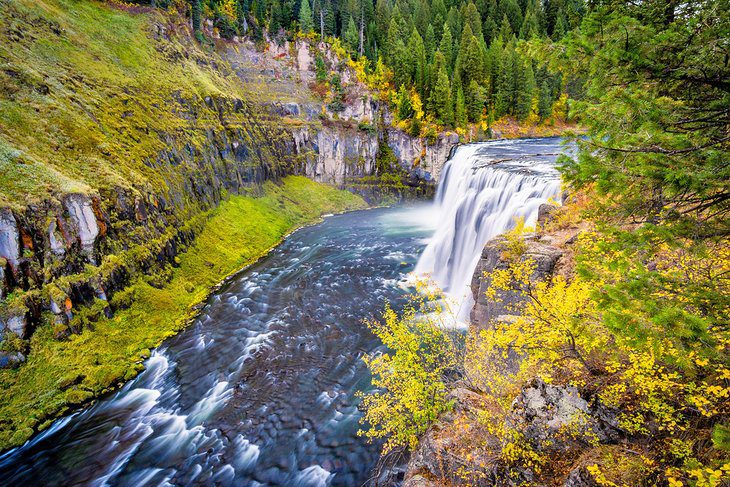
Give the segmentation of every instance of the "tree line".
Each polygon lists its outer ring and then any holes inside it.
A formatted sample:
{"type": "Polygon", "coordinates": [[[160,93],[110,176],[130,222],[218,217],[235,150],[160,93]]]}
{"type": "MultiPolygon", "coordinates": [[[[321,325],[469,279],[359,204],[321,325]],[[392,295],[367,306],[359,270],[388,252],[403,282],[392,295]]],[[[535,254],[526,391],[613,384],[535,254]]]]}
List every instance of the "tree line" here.
{"type": "MultiPolygon", "coordinates": [[[[366,59],[372,70],[380,62],[391,71],[396,109],[402,120],[412,115],[412,99],[415,92],[424,112],[437,124],[461,128],[470,123],[487,122],[507,116],[532,123],[546,119],[563,109],[567,96],[579,97],[579,85],[539,65],[519,48],[520,40],[543,39],[558,41],[580,24],[586,9],[583,0],[247,0],[190,0],[192,22],[196,32],[200,32],[201,19],[209,17],[222,37],[245,36],[261,40],[265,34],[281,39],[303,34],[338,39],[354,59],[366,59]]],[[[157,6],[165,6],[165,0],[157,0],[157,6]]]]}

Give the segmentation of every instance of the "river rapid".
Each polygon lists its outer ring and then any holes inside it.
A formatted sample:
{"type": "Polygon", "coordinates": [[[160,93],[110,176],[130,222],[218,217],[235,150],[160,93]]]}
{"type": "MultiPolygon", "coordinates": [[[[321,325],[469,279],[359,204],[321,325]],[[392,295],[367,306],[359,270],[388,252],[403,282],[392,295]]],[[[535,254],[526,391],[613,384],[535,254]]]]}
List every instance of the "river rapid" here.
{"type": "Polygon", "coordinates": [[[85,410],[62,419],[23,446],[0,456],[0,485],[109,485],[113,486],[172,485],[217,485],[358,486],[367,481],[378,459],[380,447],[357,435],[361,416],[355,392],[370,390],[370,377],[361,357],[383,347],[362,322],[379,315],[387,301],[398,307],[409,290],[408,279],[425,247],[429,246],[419,267],[439,278],[444,286],[461,286],[469,280],[484,239],[509,227],[516,213],[534,222],[538,206],[560,188],[550,169],[560,148],[559,138],[540,141],[518,141],[475,144],[459,148],[447,169],[435,203],[355,212],[325,218],[323,223],[296,231],[268,255],[213,295],[194,323],[153,352],[143,373],[119,390],[85,410]],[[497,220],[500,228],[486,232],[484,225],[497,220]]]}

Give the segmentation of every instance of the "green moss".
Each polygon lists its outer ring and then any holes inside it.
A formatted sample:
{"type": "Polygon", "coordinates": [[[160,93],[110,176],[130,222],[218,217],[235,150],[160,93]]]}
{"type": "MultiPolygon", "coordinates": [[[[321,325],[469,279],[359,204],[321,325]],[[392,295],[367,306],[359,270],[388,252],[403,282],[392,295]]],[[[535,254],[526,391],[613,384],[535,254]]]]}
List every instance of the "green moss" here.
{"type": "MultiPolygon", "coordinates": [[[[264,185],[259,196],[232,196],[211,212],[200,233],[187,252],[179,256],[179,266],[171,269],[168,277],[160,287],[151,286],[147,278],[140,278],[125,291],[115,294],[113,304],[130,304],[128,308],[119,310],[111,320],[94,313],[93,332],[87,328],[63,341],[55,340],[51,323],[39,328],[31,339],[31,351],[25,364],[16,370],[0,370],[0,385],[4,391],[0,398],[0,448],[7,448],[27,440],[34,431],[49,424],[48,420],[136,375],[141,358],[149,355],[149,350],[182,329],[194,314],[193,306],[206,298],[212,286],[263,255],[289,232],[297,227],[314,221],[323,214],[366,207],[364,201],[355,195],[313,182],[303,177],[289,176],[279,184],[269,182],[264,185]]],[[[91,312],[84,314],[87,324],[91,312]]]]}
{"type": "Polygon", "coordinates": [[[242,128],[249,116],[229,120],[224,128],[216,110],[203,103],[206,96],[218,99],[248,99],[238,77],[214,53],[204,52],[187,35],[184,25],[177,25],[171,39],[152,35],[159,25],[170,26],[181,19],[168,18],[161,12],[133,15],[100,2],[68,0],[17,0],[0,3],[0,187],[0,205],[20,207],[63,192],[89,192],[114,186],[154,188],[162,192],[175,177],[168,168],[150,168],[144,161],[153,160],[167,145],[164,135],[182,140],[194,147],[202,147],[205,129],[242,128]]]}

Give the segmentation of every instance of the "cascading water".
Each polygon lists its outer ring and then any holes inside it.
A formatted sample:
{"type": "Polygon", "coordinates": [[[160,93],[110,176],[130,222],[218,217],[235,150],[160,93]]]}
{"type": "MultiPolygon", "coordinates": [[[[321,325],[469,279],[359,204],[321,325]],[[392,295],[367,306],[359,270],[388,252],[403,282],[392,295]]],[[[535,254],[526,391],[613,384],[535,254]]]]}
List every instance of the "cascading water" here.
{"type": "Polygon", "coordinates": [[[467,317],[472,301],[469,285],[483,247],[488,240],[514,227],[518,218],[523,217],[527,226],[535,225],[539,206],[552,198],[558,197],[560,189],[560,177],[554,166],[556,157],[562,149],[559,138],[499,141],[471,144],[459,147],[445,166],[430,218],[437,223],[437,229],[419,260],[415,272],[417,276],[428,275],[430,280],[457,304],[459,318],[467,317]]]}

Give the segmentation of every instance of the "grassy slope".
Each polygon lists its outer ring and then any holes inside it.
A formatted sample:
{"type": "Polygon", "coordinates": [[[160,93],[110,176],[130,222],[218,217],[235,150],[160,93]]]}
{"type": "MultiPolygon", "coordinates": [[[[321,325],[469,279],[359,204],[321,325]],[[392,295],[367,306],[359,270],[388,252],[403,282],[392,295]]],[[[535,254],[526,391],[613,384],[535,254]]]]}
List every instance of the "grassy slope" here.
{"type": "Polygon", "coordinates": [[[37,430],[47,427],[52,419],[81,403],[108,390],[123,379],[129,379],[142,369],[141,359],[163,340],[181,329],[193,314],[192,307],[206,297],[211,287],[225,277],[257,259],[279,242],[284,235],[296,227],[315,221],[321,214],[365,207],[363,200],[354,195],[312,182],[302,177],[289,176],[281,184],[265,183],[262,197],[233,196],[213,211],[196,241],[179,259],[179,266],[171,270],[170,280],[159,289],[149,284],[150,278],[146,277],[115,297],[112,302],[132,301],[131,307],[118,311],[112,319],[103,318],[93,324],[94,331],[88,330],[65,341],[54,341],[50,324],[44,326],[33,335],[28,363],[16,370],[0,370],[0,449],[23,443],[37,430]]]}
{"type": "MultiPolygon", "coordinates": [[[[164,174],[144,164],[145,159],[153,159],[166,146],[158,134],[167,134],[192,145],[201,144],[202,129],[222,130],[220,119],[200,101],[207,96],[247,99],[246,90],[232,71],[213,54],[204,52],[186,36],[186,28],[158,13],[132,14],[92,0],[0,0],[0,206],[20,207],[68,192],[91,192],[113,186],[144,188],[161,193],[176,174],[164,174]],[[165,25],[173,40],[155,40],[155,22],[165,25]],[[194,102],[194,118],[180,113],[179,98],[194,102]]],[[[268,182],[257,196],[233,196],[207,215],[193,216],[186,224],[200,230],[197,240],[179,259],[179,266],[137,280],[131,287],[113,296],[113,304],[120,308],[112,319],[102,317],[102,303],[74,313],[93,327],[64,341],[54,341],[52,324],[41,326],[33,336],[27,363],[16,370],[0,370],[0,449],[20,444],[60,415],[137,374],[147,350],[182,328],[213,284],[262,255],[292,229],[317,219],[320,214],[365,206],[360,198],[293,176],[279,185],[268,182]]],[[[227,122],[249,127],[245,117],[227,122]]],[[[124,257],[109,254],[105,261],[124,257]]]]}
{"type": "MultiPolygon", "coordinates": [[[[202,100],[204,96],[246,97],[236,76],[218,60],[215,69],[209,62],[217,57],[203,51],[189,40],[185,27],[158,13],[131,14],[91,0],[0,0],[0,206],[21,206],[62,192],[89,192],[102,187],[152,184],[158,190],[166,187],[163,176],[143,163],[146,158],[154,159],[164,145],[157,133],[192,135],[192,122],[175,112],[174,94],[186,100],[202,100]],[[155,22],[166,26],[173,40],[154,39],[155,22]]],[[[195,125],[217,128],[220,124],[212,112],[202,109],[196,116],[195,125]]]]}

